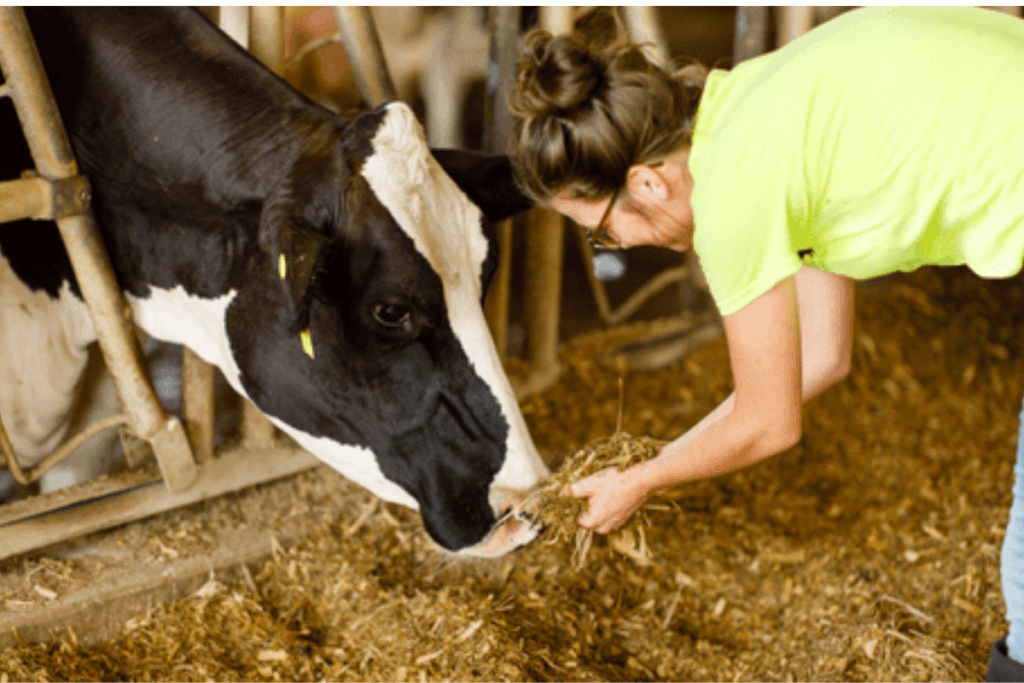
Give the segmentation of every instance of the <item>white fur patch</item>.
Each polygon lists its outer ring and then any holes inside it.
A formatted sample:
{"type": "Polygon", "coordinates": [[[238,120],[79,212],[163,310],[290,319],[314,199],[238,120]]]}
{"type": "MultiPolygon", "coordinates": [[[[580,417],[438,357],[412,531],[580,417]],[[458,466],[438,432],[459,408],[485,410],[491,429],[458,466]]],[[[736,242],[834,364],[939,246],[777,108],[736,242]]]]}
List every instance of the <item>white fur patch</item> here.
{"type": "MultiPolygon", "coordinates": [[[[188,294],[182,286],[170,290],[151,288],[150,296],[144,299],[128,296],[137,323],[150,334],[162,340],[186,345],[207,362],[217,366],[230,384],[241,396],[249,398],[242,385],[241,374],[230,348],[226,327],[226,310],[237,294],[234,290],[216,299],[206,299],[188,294]]],[[[418,509],[415,500],[396,484],[385,478],[372,451],[364,447],[342,444],[327,438],[310,435],[272,416],[267,416],[277,427],[292,437],[306,450],[348,478],[387,500],[418,509]]]]}
{"type": "Polygon", "coordinates": [[[208,299],[192,295],[186,292],[183,286],[179,285],[172,289],[150,288],[150,295],[142,299],[126,293],[126,297],[133,311],[135,322],[149,334],[158,339],[187,346],[205,361],[220,368],[230,385],[244,396],[241,386],[239,369],[231,352],[226,329],[226,310],[237,294],[235,289],[218,298],[208,299]]]}
{"type": "Polygon", "coordinates": [[[406,506],[415,510],[420,510],[418,504],[412,496],[397,484],[386,478],[379,467],[374,453],[366,447],[354,445],[346,445],[325,437],[316,437],[295,428],[274,417],[270,417],[271,422],[298,442],[303,448],[350,480],[362,486],[384,500],[406,506]]]}
{"type": "Polygon", "coordinates": [[[362,173],[378,198],[442,280],[451,325],[474,369],[496,396],[510,428],[507,443],[508,456],[493,485],[497,487],[523,490],[533,486],[548,472],[536,450],[496,351],[480,305],[482,269],[489,245],[481,227],[482,213],[457,186],[430,153],[421,127],[410,108],[402,103],[393,103],[388,106],[384,119],[373,140],[374,153],[366,160],[362,173]]]}

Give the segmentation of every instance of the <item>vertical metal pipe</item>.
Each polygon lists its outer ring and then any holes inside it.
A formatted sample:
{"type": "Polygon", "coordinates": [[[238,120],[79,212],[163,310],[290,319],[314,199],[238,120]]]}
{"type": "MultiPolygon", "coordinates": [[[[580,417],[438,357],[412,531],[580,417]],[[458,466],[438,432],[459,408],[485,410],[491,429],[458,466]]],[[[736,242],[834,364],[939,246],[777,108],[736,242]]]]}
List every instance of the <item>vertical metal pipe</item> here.
{"type": "Polygon", "coordinates": [[[280,6],[250,6],[249,39],[249,49],[260,61],[277,74],[281,74],[284,62],[284,8],[280,6]]]}
{"type": "MultiPolygon", "coordinates": [[[[534,367],[534,372],[543,375],[557,374],[557,351],[559,339],[559,330],[565,221],[561,215],[551,210],[534,210],[530,215],[530,224],[527,237],[527,283],[526,290],[528,334],[527,344],[529,359],[534,367]]],[[[571,30],[572,14],[562,9],[548,9],[540,15],[541,27],[554,33],[571,30]]]]}
{"type": "Polygon", "coordinates": [[[557,354],[561,298],[564,232],[564,218],[556,212],[548,210],[534,210],[530,215],[528,238],[527,287],[526,291],[528,331],[528,347],[529,359],[537,370],[557,367],[557,354]]]}
{"type": "Polygon", "coordinates": [[[744,61],[762,54],[766,51],[768,18],[768,8],[763,6],[738,6],[737,10],[734,41],[733,67],[744,61]]]}
{"type": "Polygon", "coordinates": [[[561,35],[570,33],[572,31],[575,13],[575,8],[570,6],[541,6],[538,10],[538,24],[543,28],[554,35],[561,35]]]}
{"type": "Polygon", "coordinates": [[[622,6],[621,11],[630,38],[633,42],[652,46],[647,52],[649,58],[656,63],[663,66],[668,64],[669,56],[669,51],[660,27],[657,15],[657,8],[650,6],[622,6]]]}
{"type": "Polygon", "coordinates": [[[184,425],[198,463],[203,464],[213,457],[215,429],[215,410],[214,391],[215,371],[212,365],[208,364],[186,347],[183,351],[182,364],[182,389],[184,425]]]}
{"type": "MultiPolygon", "coordinates": [[[[280,6],[251,6],[249,12],[249,47],[254,56],[276,73],[280,74],[283,68],[284,36],[284,9],[280,6]]],[[[267,417],[250,401],[243,397],[240,435],[242,444],[248,447],[266,446],[273,442],[275,429],[267,417]]]]}
{"type": "Polygon", "coordinates": [[[781,47],[811,30],[814,26],[815,10],[814,6],[784,6],[779,8],[780,18],[777,42],[777,46],[781,47]]]}
{"type": "Polygon", "coordinates": [[[513,245],[512,241],[513,219],[507,219],[495,225],[496,238],[499,245],[499,263],[491,282],[485,300],[485,314],[499,357],[504,358],[507,352],[509,304],[511,277],[511,258],[513,245]]]}
{"type": "MultiPolygon", "coordinates": [[[[59,219],[57,223],[83,296],[91,314],[100,348],[113,380],[119,399],[131,416],[133,432],[151,443],[167,485],[173,491],[184,490],[196,477],[196,466],[184,432],[178,420],[165,414],[141,365],[141,355],[135,341],[131,313],[117,283],[91,209],[86,214],[59,219]]],[[[0,65],[38,172],[44,178],[55,180],[78,175],[77,165],[58,113],[48,81],[22,9],[15,7],[0,7],[0,65]]]]}
{"type": "Polygon", "coordinates": [[[244,48],[249,49],[249,27],[250,23],[249,8],[245,6],[221,6],[219,10],[218,25],[223,31],[244,48]]]}
{"type": "Polygon", "coordinates": [[[248,399],[242,398],[242,414],[240,430],[241,443],[247,447],[267,446],[273,443],[275,428],[266,416],[248,399]]]}
{"type": "Polygon", "coordinates": [[[516,52],[519,35],[520,8],[511,6],[488,7],[488,28],[490,36],[490,44],[487,76],[485,87],[487,102],[484,113],[483,130],[483,149],[492,153],[502,153],[505,149],[505,144],[512,131],[513,119],[508,106],[515,80],[516,68],[516,52]]]}
{"type": "MultiPolygon", "coordinates": [[[[487,21],[490,38],[483,124],[483,149],[489,153],[495,154],[504,152],[506,140],[512,129],[513,122],[508,106],[510,92],[515,76],[515,50],[519,32],[520,11],[518,7],[488,7],[487,21]]],[[[492,280],[485,304],[485,314],[499,354],[503,358],[507,351],[507,339],[514,221],[510,219],[497,224],[496,230],[500,251],[500,258],[498,268],[492,280]]]]}
{"type": "Polygon", "coordinates": [[[368,7],[349,7],[335,6],[334,12],[356,83],[366,103],[372,107],[397,99],[396,91],[390,76],[372,15],[368,7]]]}

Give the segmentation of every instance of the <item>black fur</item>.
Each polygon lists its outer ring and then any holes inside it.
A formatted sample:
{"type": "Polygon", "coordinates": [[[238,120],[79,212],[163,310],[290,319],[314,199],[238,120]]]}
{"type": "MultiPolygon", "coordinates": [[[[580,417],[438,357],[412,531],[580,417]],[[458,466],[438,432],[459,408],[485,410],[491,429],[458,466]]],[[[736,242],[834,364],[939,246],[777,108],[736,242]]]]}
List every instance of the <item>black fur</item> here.
{"type": "MultiPolygon", "coordinates": [[[[94,209],[121,288],[137,297],[181,285],[190,294],[211,299],[237,289],[225,323],[245,390],[262,410],[309,434],[372,449],[384,474],[418,499],[427,530],[443,546],[455,550],[479,542],[495,520],[487,500],[487,488],[504,461],[508,426],[489,387],[474,372],[448,322],[440,280],[358,174],[383,113],[378,110],[347,121],[319,107],[269,72],[199,15],[188,8],[35,8],[26,10],[80,167],[93,185],[94,209]],[[409,308],[409,319],[398,326],[382,325],[374,313],[379,303],[409,308]],[[281,281],[276,264],[280,252],[297,265],[295,278],[281,281]],[[316,360],[306,357],[295,333],[309,326],[316,360]]],[[[54,296],[64,280],[75,281],[52,223],[24,221],[0,230],[0,249],[23,281],[54,296]]],[[[530,205],[515,188],[507,160],[447,151],[436,156],[489,220],[501,219],[530,205]]],[[[4,154],[0,155],[0,177],[14,177],[30,164],[23,143],[11,142],[11,111],[0,110],[4,154]]],[[[483,277],[492,273],[496,257],[493,238],[483,277]]]]}

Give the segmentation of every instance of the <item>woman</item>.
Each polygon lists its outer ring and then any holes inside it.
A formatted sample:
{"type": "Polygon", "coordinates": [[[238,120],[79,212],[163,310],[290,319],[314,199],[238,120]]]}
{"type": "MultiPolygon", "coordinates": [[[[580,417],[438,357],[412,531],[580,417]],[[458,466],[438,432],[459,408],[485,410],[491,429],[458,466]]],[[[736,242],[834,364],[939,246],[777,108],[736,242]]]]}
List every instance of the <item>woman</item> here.
{"type": "MultiPolygon", "coordinates": [[[[653,490],[746,467],[794,445],[801,438],[800,405],[845,377],[850,369],[854,280],[927,265],[967,265],[983,277],[1010,277],[1021,269],[1024,247],[1024,22],[988,10],[953,8],[858,9],[829,22],[783,48],[724,72],[692,66],[671,73],[651,64],[637,47],[587,31],[557,38],[538,30],[527,37],[517,80],[516,135],[510,152],[524,191],[587,228],[596,245],[625,248],[648,243],[681,250],[694,246],[723,319],[735,386],[734,393],[691,430],[665,447],[655,459],[623,471],[607,470],[576,484],[569,493],[590,499],[579,524],[605,534],[623,524],[653,490]]],[[[1002,575],[1010,625],[1007,656],[1002,641],[993,648],[989,676],[1024,681],[1024,593],[1024,490],[1017,491],[1003,550],[1002,575]]]]}

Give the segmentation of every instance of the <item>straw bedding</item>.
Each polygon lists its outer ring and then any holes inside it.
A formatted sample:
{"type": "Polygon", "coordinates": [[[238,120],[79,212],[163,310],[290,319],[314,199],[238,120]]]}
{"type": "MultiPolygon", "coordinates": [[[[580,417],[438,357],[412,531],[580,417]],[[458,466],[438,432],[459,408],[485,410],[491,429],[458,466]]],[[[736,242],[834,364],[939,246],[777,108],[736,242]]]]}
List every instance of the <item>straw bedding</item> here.
{"type": "MultiPolygon", "coordinates": [[[[1022,356],[1024,279],[985,283],[964,270],[923,270],[858,295],[853,368],[849,378],[805,407],[801,444],[757,466],[730,475],[670,489],[634,520],[645,536],[620,539],[594,535],[585,562],[578,561],[575,530],[545,516],[550,528],[539,541],[499,561],[460,561],[437,551],[425,537],[416,514],[379,502],[324,469],[304,474],[294,490],[319,492],[308,503],[325,522],[238,581],[216,576],[194,596],[149,610],[109,641],[88,648],[72,640],[0,652],[0,679],[23,680],[978,680],[984,675],[988,647],[1006,628],[998,573],[999,549],[1007,517],[1024,368],[1022,356]]],[[[729,393],[730,379],[724,342],[709,343],[672,369],[626,375],[621,398],[618,372],[593,360],[599,352],[637,337],[636,328],[576,339],[561,350],[565,371],[558,385],[522,406],[541,452],[578,464],[595,445],[612,449],[611,460],[650,457],[657,443],[677,437],[729,393]]],[[[577,509],[557,510],[560,499],[541,513],[573,519],[577,509]]]]}

